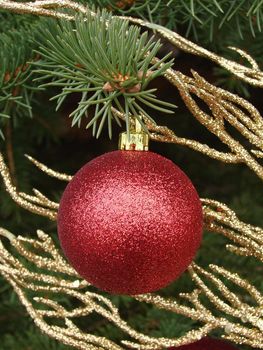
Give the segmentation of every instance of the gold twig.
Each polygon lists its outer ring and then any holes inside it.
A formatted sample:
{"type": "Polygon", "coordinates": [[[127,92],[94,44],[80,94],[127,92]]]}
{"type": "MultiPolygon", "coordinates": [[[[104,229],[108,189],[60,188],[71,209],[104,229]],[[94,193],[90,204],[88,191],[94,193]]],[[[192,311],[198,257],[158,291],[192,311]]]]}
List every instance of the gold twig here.
{"type": "Polygon", "coordinates": [[[152,29],[159,33],[162,37],[167,39],[169,41],[176,47],[180,48],[181,50],[195,55],[204,57],[216,63],[240,79],[254,86],[263,87],[263,73],[258,67],[256,63],[250,55],[242,50],[236,48],[230,47],[229,48],[237,52],[251,64],[252,68],[243,65],[234,61],[227,59],[216,54],[188,40],[181,36],[177,33],[170,30],[160,25],[153,24],[137,18],[129,17],[122,17],[123,19],[128,18],[130,22],[152,29]]]}
{"type": "Polygon", "coordinates": [[[62,173],[60,173],[49,168],[45,165],[38,161],[32,157],[28,155],[25,155],[27,159],[31,161],[35,166],[45,173],[51,177],[54,177],[60,180],[69,182],[72,178],[72,176],[62,173]]]}
{"type": "Polygon", "coordinates": [[[18,193],[16,188],[13,184],[10,175],[9,170],[6,165],[3,158],[2,154],[0,152],[0,173],[2,177],[6,190],[14,201],[16,203],[23,208],[33,213],[43,216],[47,217],[51,220],[56,220],[56,212],[52,210],[45,208],[42,207],[32,203],[25,199],[18,193]]]}
{"type": "Polygon", "coordinates": [[[30,14],[34,15],[51,17],[65,19],[70,20],[74,19],[74,15],[67,14],[56,10],[52,10],[52,8],[59,8],[70,9],[76,11],[80,13],[86,13],[87,9],[82,5],[72,1],[62,0],[52,1],[46,0],[48,1],[42,0],[34,2],[26,2],[22,3],[20,2],[0,0],[0,8],[14,12],[20,14],[30,14]]]}
{"type": "Polygon", "coordinates": [[[224,126],[224,119],[231,122],[234,127],[254,145],[258,146],[262,151],[263,147],[262,137],[263,133],[262,119],[257,110],[249,103],[243,99],[234,98],[232,94],[222,89],[214,90],[217,89],[207,82],[196,73],[194,75],[195,80],[185,76],[181,72],[176,72],[172,69],[168,69],[165,75],[170,82],[176,86],[183,100],[187,107],[199,122],[203,125],[212,133],[218,137],[222,143],[226,144],[239,161],[244,163],[255,172],[258,177],[263,179],[263,168],[251,154],[236,140],[227,132],[224,126]],[[204,101],[212,112],[212,117],[202,110],[191,96],[191,93],[193,93],[204,101]],[[239,103],[242,108],[246,108],[246,111],[253,112],[252,116],[246,116],[242,110],[232,103],[239,103]],[[248,127],[238,121],[237,116],[242,120],[246,120],[246,123],[253,131],[248,130],[248,127]],[[252,133],[255,129],[260,132],[260,136],[252,133]],[[234,115],[230,112],[234,110],[234,115]]]}

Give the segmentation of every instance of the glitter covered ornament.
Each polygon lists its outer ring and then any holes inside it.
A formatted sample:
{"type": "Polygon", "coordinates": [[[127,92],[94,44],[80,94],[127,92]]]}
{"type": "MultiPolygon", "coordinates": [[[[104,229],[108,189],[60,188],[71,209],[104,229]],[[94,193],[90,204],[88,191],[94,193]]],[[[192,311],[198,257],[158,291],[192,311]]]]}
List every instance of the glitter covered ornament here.
{"type": "Polygon", "coordinates": [[[58,230],[60,243],[67,258],[80,275],[93,285],[101,289],[112,293],[133,295],[155,291],[166,286],[181,275],[191,262],[201,242],[202,230],[202,212],[200,200],[194,186],[186,175],[175,165],[169,160],[153,152],[139,151],[123,151],[119,150],[105,154],[91,161],[81,168],[69,183],[61,199],[58,216],[58,230]]]}
{"type": "Polygon", "coordinates": [[[171,350],[238,350],[237,348],[228,343],[224,341],[207,337],[200,340],[191,344],[181,346],[177,347],[171,347],[167,349],[171,350]]]}

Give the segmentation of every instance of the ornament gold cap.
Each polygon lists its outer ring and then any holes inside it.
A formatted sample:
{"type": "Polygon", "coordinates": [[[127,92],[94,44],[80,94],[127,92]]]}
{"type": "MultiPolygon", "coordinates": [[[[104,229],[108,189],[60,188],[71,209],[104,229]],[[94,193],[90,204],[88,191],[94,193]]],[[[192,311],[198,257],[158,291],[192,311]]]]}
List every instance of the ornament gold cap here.
{"type": "Polygon", "coordinates": [[[126,132],[121,133],[119,137],[119,150],[123,150],[142,151],[148,151],[149,147],[149,135],[143,130],[141,124],[136,118],[134,127],[131,129],[129,134],[126,132]]]}

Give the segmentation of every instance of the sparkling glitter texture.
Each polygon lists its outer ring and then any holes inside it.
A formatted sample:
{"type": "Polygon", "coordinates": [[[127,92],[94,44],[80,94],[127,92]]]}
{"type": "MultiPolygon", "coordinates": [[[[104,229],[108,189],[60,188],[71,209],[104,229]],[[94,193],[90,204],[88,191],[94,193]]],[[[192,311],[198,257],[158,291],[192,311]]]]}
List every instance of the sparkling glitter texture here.
{"type": "Polygon", "coordinates": [[[208,337],[201,340],[191,344],[177,347],[172,347],[168,349],[170,350],[238,350],[237,348],[221,340],[213,339],[208,337]]]}
{"type": "Polygon", "coordinates": [[[164,287],[183,273],[192,260],[201,242],[202,230],[202,213],[201,204],[197,193],[188,177],[175,165],[170,160],[151,152],[125,151],[115,151],[99,157],[85,165],[74,177],[65,190],[60,203],[58,218],[58,229],[60,242],[66,256],[76,270],[92,284],[103,290],[118,294],[139,294],[154,291],[164,287]]]}

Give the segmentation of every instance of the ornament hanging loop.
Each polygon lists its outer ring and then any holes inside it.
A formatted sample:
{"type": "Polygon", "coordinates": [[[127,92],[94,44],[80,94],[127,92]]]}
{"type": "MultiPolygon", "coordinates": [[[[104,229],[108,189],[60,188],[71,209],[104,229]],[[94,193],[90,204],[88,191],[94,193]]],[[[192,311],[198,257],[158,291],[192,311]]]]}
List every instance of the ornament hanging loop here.
{"type": "Polygon", "coordinates": [[[120,134],[119,139],[119,150],[141,151],[148,151],[149,147],[149,134],[148,134],[144,131],[140,122],[137,118],[133,118],[135,119],[134,124],[131,129],[128,135],[128,132],[124,132],[120,134]]]}

